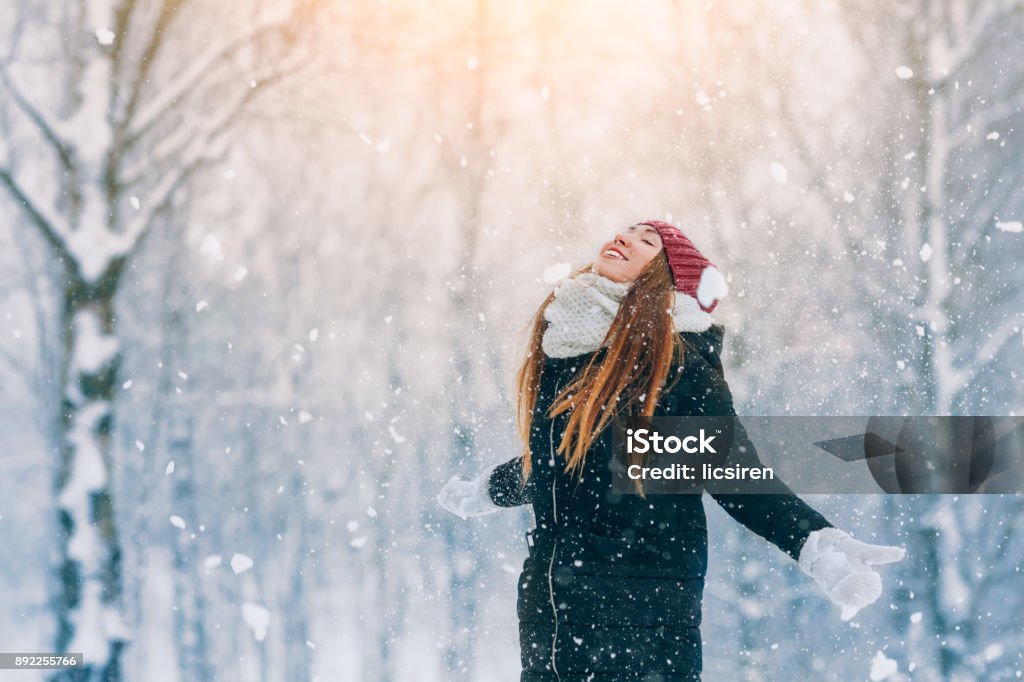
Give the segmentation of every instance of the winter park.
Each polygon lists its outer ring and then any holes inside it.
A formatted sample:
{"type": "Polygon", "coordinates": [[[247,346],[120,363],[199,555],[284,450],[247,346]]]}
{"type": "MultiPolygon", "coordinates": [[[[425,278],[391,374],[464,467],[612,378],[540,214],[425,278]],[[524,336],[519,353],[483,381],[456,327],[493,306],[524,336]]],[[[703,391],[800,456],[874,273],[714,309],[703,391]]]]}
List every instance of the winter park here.
{"type": "Polygon", "coordinates": [[[0,19],[0,682],[631,682],[840,680],[989,682],[1024,678],[1024,0],[640,0],[633,2],[446,0],[8,0],[0,19]]]}

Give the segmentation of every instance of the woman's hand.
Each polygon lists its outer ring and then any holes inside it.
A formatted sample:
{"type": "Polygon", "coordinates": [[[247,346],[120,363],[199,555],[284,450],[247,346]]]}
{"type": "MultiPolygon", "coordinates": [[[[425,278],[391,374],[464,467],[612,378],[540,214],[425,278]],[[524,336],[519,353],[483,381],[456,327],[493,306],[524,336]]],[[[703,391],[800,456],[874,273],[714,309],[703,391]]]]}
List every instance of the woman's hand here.
{"type": "Polygon", "coordinates": [[[441,490],[436,499],[442,507],[463,519],[471,517],[489,514],[497,511],[501,508],[493,503],[488,489],[489,479],[495,467],[491,466],[469,482],[461,480],[456,476],[449,480],[441,490]]]}
{"type": "Polygon", "coordinates": [[[815,580],[832,602],[842,607],[841,619],[848,622],[862,608],[876,601],[882,592],[881,576],[872,567],[897,562],[905,557],[905,549],[901,547],[869,544],[852,538],[847,532],[834,528],[826,528],[811,532],[802,548],[798,563],[802,570],[815,580]]]}

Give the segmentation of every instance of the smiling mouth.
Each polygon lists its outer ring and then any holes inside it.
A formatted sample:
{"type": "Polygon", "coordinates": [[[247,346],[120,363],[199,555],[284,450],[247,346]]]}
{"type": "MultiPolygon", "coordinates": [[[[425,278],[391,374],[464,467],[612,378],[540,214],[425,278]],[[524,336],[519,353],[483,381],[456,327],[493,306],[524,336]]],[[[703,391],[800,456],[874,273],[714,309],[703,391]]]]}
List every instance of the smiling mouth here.
{"type": "Polygon", "coordinates": [[[613,247],[610,247],[603,252],[602,255],[607,258],[624,261],[629,260],[619,250],[613,247]]]}

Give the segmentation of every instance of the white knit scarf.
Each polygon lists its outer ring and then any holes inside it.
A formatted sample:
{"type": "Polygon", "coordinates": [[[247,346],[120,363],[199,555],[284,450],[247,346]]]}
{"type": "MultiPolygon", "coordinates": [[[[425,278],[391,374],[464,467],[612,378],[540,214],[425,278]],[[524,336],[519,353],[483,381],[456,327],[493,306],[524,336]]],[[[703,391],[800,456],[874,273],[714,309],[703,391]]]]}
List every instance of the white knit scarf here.
{"type": "MultiPolygon", "coordinates": [[[[544,317],[549,323],[543,335],[542,348],[546,356],[554,358],[564,358],[593,352],[600,348],[617,313],[620,304],[632,283],[617,283],[591,270],[563,280],[555,287],[555,297],[545,310],[544,317]]],[[[677,291],[672,312],[675,331],[705,331],[712,323],[712,316],[701,309],[695,298],[677,291]]]]}

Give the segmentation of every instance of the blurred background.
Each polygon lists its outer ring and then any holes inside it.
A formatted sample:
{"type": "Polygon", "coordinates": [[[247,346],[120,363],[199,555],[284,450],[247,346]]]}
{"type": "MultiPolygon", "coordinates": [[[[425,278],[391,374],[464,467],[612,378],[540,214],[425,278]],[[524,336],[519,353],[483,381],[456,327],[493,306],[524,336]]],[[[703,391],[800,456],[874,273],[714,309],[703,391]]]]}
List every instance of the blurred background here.
{"type": "MultiPolygon", "coordinates": [[[[1018,0],[535,1],[131,0],[16,0],[0,16],[0,651],[84,651],[90,676],[20,672],[16,679],[199,680],[519,680],[515,596],[529,515],[522,509],[461,522],[433,499],[444,481],[518,454],[511,378],[522,359],[529,320],[566,265],[582,266],[617,229],[652,217],[677,223],[728,277],[732,294],[714,313],[726,328],[725,365],[740,415],[1024,414],[1024,4],[1018,0]]],[[[711,552],[703,631],[706,680],[1006,680],[1024,672],[1023,501],[993,496],[810,497],[826,516],[861,539],[908,546],[909,559],[884,571],[886,594],[847,624],[790,560],[708,504],[711,552]]]]}

